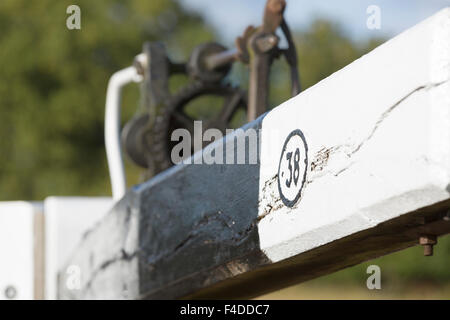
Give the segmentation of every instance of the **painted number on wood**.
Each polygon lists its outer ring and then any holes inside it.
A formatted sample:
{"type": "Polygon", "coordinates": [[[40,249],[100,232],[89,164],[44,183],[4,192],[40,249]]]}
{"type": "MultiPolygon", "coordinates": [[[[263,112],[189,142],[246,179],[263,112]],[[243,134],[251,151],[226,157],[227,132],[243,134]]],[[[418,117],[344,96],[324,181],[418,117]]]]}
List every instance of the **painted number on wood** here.
{"type": "Polygon", "coordinates": [[[304,183],[306,179],[307,165],[308,161],[307,154],[307,145],[303,133],[297,129],[289,134],[284,144],[280,160],[278,172],[278,186],[280,197],[285,205],[289,207],[292,207],[299,201],[304,183]]]}

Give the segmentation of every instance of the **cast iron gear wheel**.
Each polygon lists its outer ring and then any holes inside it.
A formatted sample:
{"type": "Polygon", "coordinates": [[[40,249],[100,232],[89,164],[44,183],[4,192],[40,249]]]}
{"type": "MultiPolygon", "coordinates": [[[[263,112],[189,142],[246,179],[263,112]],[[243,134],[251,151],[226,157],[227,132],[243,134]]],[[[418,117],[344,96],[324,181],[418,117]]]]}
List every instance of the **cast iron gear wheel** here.
{"type": "Polygon", "coordinates": [[[122,147],[129,159],[137,165],[143,168],[149,169],[149,163],[146,154],[147,145],[146,140],[146,135],[148,131],[149,116],[147,112],[131,119],[129,122],[127,122],[122,131],[121,136],[122,147]]]}
{"type": "MultiPolygon", "coordinates": [[[[225,129],[232,128],[230,123],[237,111],[241,108],[245,113],[247,109],[247,93],[239,88],[233,87],[227,84],[211,84],[200,82],[195,82],[181,89],[181,91],[169,98],[162,114],[156,118],[151,135],[152,137],[152,142],[149,147],[149,154],[151,155],[156,173],[160,172],[170,167],[175,164],[171,160],[171,151],[174,146],[180,142],[171,142],[171,135],[174,130],[180,128],[187,129],[191,134],[192,146],[191,155],[193,151],[193,146],[194,134],[193,129],[195,120],[186,114],[185,107],[192,101],[203,96],[214,96],[223,98],[225,101],[218,115],[211,119],[204,120],[202,127],[203,132],[210,128],[218,128],[225,136],[225,129]]],[[[203,147],[207,146],[204,143],[203,147]]]]}

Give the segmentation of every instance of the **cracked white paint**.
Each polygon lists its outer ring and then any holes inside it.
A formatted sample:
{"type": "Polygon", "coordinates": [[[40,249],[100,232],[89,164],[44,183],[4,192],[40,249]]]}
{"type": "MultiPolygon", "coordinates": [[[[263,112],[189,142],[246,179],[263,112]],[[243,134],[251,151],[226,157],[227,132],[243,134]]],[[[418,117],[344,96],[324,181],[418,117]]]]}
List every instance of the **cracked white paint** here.
{"type": "Polygon", "coordinates": [[[260,182],[259,231],[261,248],[272,261],[279,261],[329,242],[368,228],[414,210],[450,198],[446,189],[450,180],[450,9],[447,8],[413,28],[394,38],[358,60],[270,112],[262,121],[260,182]],[[300,202],[292,209],[279,205],[277,183],[268,183],[276,174],[284,140],[294,129],[300,129],[304,133],[308,146],[309,165],[306,185],[300,202]]]}
{"type": "Polygon", "coordinates": [[[45,241],[46,243],[46,275],[45,279],[46,283],[46,299],[57,299],[57,272],[63,267],[85,233],[95,225],[100,219],[104,217],[114,204],[112,198],[63,197],[47,197],[44,202],[46,233],[45,241]]]}
{"type": "Polygon", "coordinates": [[[138,296],[138,262],[137,253],[138,219],[136,210],[128,207],[125,200],[121,200],[119,208],[115,206],[101,221],[95,228],[85,234],[82,241],[78,243],[78,249],[73,252],[70,261],[64,261],[64,266],[59,268],[59,280],[58,284],[59,292],[65,291],[64,299],[91,299],[96,298],[96,293],[102,292],[102,299],[125,299],[138,296]],[[68,276],[67,270],[70,265],[76,265],[81,271],[81,290],[71,290],[66,287],[66,283],[68,276]],[[112,230],[112,226],[118,227],[118,232],[107,232],[112,230]],[[109,236],[105,242],[105,235],[109,236]],[[87,252],[87,257],[83,254],[87,252]]]}

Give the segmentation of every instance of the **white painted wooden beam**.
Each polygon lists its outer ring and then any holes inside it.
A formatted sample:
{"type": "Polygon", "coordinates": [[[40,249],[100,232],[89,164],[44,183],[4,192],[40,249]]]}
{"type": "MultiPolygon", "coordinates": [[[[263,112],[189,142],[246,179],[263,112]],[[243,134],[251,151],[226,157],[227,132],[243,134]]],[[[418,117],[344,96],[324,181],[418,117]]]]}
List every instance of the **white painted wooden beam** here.
{"type": "Polygon", "coordinates": [[[391,40],[315,86],[270,112],[262,121],[262,148],[260,182],[260,200],[267,202],[267,207],[259,207],[259,215],[266,215],[259,224],[261,247],[272,261],[278,261],[356,232],[366,229],[410,211],[447,199],[450,179],[450,11],[447,9],[391,40]],[[276,181],[279,159],[285,138],[295,129],[301,129],[307,142],[309,159],[305,192],[295,208],[286,207],[279,201],[276,181]]]}
{"type": "Polygon", "coordinates": [[[42,204],[22,201],[12,201],[10,202],[0,202],[0,250],[1,256],[0,261],[0,300],[8,300],[17,299],[22,300],[43,299],[44,287],[43,278],[44,274],[43,265],[43,217],[42,204]]]}
{"type": "MultiPolygon", "coordinates": [[[[421,234],[443,235],[450,232],[450,223],[447,215],[450,204],[450,9],[446,9],[386,43],[245,127],[244,130],[261,129],[259,144],[260,156],[258,163],[251,165],[179,165],[131,190],[96,228],[86,235],[67,265],[77,265],[81,271],[81,289],[69,290],[66,283],[72,280],[64,267],[60,273],[59,293],[61,298],[114,298],[249,297],[332,272],[369,259],[417,244],[421,234]]],[[[232,139],[246,134],[238,132],[210,146],[206,150],[224,147],[228,153],[237,149],[232,139]]]]}
{"type": "Polygon", "coordinates": [[[57,299],[57,280],[58,270],[65,265],[71,253],[82,238],[85,232],[94,227],[107,213],[112,207],[114,203],[113,199],[108,197],[47,197],[43,204],[45,215],[45,298],[49,300],[57,299]]]}

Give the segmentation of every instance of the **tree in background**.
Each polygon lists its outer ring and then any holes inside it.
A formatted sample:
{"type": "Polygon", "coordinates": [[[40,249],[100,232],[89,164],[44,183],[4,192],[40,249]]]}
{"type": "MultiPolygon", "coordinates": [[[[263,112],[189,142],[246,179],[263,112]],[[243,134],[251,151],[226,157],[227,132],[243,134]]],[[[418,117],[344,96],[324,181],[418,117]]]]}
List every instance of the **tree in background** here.
{"type": "MultiPolygon", "coordinates": [[[[143,41],[161,40],[180,55],[187,55],[197,43],[211,40],[214,35],[199,16],[186,12],[175,0],[125,1],[95,0],[65,1],[44,0],[36,1],[14,0],[1,0],[0,5],[0,122],[1,151],[0,156],[0,200],[22,199],[39,200],[49,195],[109,195],[110,191],[105,153],[103,128],[105,95],[108,79],[114,72],[131,64],[134,56],[141,52],[143,41]],[[68,30],[66,26],[66,7],[76,3],[81,9],[81,30],[68,30]]],[[[137,88],[130,88],[125,93],[125,118],[136,109],[139,100],[137,88]]]]}

